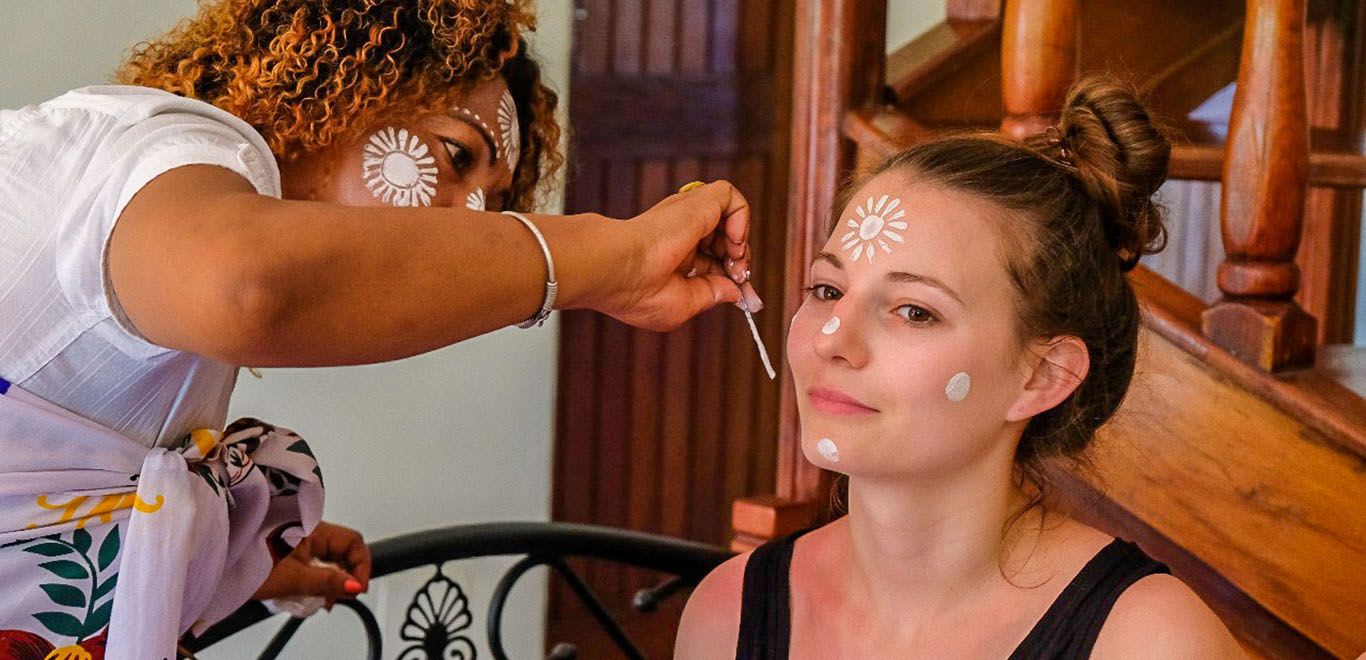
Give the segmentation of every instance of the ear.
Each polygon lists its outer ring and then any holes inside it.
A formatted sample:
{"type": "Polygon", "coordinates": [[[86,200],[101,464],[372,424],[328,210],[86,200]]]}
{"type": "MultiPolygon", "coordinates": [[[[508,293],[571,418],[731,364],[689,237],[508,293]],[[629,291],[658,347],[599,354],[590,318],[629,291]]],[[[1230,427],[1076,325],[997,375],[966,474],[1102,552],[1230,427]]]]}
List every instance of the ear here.
{"type": "Polygon", "coordinates": [[[1026,381],[1020,394],[1007,413],[1007,420],[1011,422],[1025,420],[1053,408],[1072,394],[1085,378],[1089,370],[1089,353],[1084,342],[1075,336],[1061,336],[1037,344],[1035,350],[1030,351],[1031,359],[1027,366],[1026,381]]]}

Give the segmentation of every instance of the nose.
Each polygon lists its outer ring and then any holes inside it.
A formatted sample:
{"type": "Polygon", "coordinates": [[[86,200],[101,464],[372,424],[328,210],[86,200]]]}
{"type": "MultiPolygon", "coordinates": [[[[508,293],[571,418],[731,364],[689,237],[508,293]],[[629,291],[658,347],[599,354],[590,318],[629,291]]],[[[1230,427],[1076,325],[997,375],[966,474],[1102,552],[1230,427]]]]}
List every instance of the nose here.
{"type": "Polygon", "coordinates": [[[868,351],[861,334],[862,324],[848,296],[838,301],[831,309],[830,315],[816,331],[813,339],[815,352],[823,360],[830,362],[839,362],[853,368],[860,368],[867,363],[868,351]]]}

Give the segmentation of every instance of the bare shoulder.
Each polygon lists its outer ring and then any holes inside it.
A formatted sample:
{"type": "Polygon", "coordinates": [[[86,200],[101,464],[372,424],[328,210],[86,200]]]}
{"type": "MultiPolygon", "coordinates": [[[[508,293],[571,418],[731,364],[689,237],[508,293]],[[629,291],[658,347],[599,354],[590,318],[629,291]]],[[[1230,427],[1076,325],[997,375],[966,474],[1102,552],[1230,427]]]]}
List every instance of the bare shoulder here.
{"type": "Polygon", "coordinates": [[[1247,658],[1240,646],[1219,618],[1186,584],[1171,575],[1155,574],[1140,579],[1124,591],[1109,614],[1096,642],[1092,657],[1104,660],[1121,660],[1131,658],[1247,658]]]}
{"type": "Polygon", "coordinates": [[[689,597],[680,621],[674,656],[675,660],[711,660],[734,657],[738,637],[745,566],[751,553],[747,552],[727,560],[706,576],[689,597]]]}

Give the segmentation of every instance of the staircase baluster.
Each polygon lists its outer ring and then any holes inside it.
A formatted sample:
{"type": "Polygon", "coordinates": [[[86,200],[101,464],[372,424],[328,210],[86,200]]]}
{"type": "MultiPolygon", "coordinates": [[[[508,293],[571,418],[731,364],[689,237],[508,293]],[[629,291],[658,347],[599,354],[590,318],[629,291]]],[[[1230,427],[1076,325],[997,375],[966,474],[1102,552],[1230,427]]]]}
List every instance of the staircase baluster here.
{"type": "Polygon", "coordinates": [[[1001,55],[1004,114],[1001,129],[1004,134],[1019,139],[1042,131],[1055,124],[1067,90],[1077,77],[1078,24],[1079,0],[1006,0],[1001,55]]]}
{"type": "Polygon", "coordinates": [[[1294,257],[1300,243],[1308,178],[1309,152],[1303,45],[1306,0],[1249,0],[1237,87],[1225,150],[1221,212],[1222,237],[1227,256],[1218,269],[1217,281],[1224,298],[1203,313],[1202,330],[1213,342],[1268,373],[1313,364],[1317,322],[1294,301],[1301,279],[1294,257]]]}

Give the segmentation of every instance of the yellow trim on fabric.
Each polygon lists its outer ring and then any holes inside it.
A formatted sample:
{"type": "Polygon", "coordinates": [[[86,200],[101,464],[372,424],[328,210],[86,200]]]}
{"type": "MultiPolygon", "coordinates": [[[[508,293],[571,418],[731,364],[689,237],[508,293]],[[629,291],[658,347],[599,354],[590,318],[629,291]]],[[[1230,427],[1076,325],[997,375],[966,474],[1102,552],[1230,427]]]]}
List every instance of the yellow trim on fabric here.
{"type": "MultiPolygon", "coordinates": [[[[40,526],[53,526],[62,525],[74,520],[77,528],[82,528],[93,519],[97,519],[99,524],[111,524],[114,512],[131,509],[144,513],[155,513],[165,504],[164,495],[155,495],[155,501],[150,503],[142,500],[135,491],[109,494],[100,497],[85,514],[78,515],[81,507],[92,498],[85,496],[77,496],[67,502],[53,504],[49,502],[48,495],[39,495],[36,499],[37,506],[50,510],[58,510],[62,512],[57,520],[43,524],[40,526]]],[[[41,525],[35,523],[27,525],[25,529],[34,529],[41,525]]]]}
{"type": "Polygon", "coordinates": [[[195,445],[196,449],[201,457],[208,457],[221,437],[221,433],[203,428],[192,430],[190,436],[195,445]]]}

